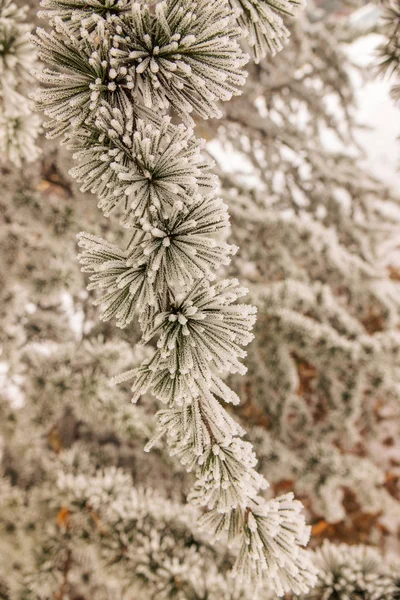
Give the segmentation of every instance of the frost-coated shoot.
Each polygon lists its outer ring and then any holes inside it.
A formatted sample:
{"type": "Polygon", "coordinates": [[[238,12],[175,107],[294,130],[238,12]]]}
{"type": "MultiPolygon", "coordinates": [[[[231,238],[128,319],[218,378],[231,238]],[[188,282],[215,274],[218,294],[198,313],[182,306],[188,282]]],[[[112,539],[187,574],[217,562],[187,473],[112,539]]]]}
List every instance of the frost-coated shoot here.
{"type": "Polygon", "coordinates": [[[280,48],[280,39],[288,35],[277,13],[288,14],[298,2],[228,2],[224,0],[168,0],[152,3],[104,0],[44,0],[42,5],[53,30],[39,30],[34,40],[42,60],[50,66],[36,74],[44,86],[36,95],[37,105],[48,117],[49,136],[60,136],[74,151],[77,164],[70,172],[85,190],[97,194],[104,216],[117,215],[127,235],[123,247],[87,233],[79,233],[80,263],[91,279],[88,288],[100,293],[95,302],[103,307],[103,320],[115,318],[118,326],[124,328],[137,317],[142,333],[141,344],[150,348],[140,365],[114,378],[115,384],[132,380],[133,402],[148,392],[166,405],[157,414],[157,431],[146,447],[147,452],[164,436],[172,454],[197,478],[188,499],[204,511],[201,521],[213,538],[223,536],[237,551],[234,573],[238,580],[264,582],[279,595],[291,590],[297,593],[306,591],[315,582],[315,573],[304,548],[310,535],[298,502],[289,494],[267,502],[260,494],[269,484],[255,469],[257,461],[252,445],[241,439],[245,432],[224,408],[223,403],[238,404],[239,398],[222,379],[229,373],[245,374],[245,347],[252,341],[257,309],[241,302],[247,291],[236,279],[222,279],[219,273],[239,248],[226,242],[229,232],[229,218],[226,204],[216,196],[216,177],[210,173],[213,163],[202,155],[202,144],[193,133],[194,118],[219,118],[222,103],[241,93],[246,77],[243,67],[248,60],[239,43],[242,26],[258,60],[268,49],[273,53],[280,48]]]}

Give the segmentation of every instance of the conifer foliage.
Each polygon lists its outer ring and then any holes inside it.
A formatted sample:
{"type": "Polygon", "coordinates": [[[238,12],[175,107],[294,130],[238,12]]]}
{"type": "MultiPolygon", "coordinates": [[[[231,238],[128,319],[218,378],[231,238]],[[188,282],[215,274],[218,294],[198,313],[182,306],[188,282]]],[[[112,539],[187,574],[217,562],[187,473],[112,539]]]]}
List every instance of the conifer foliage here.
{"type": "Polygon", "coordinates": [[[142,342],[152,349],[140,366],[115,377],[115,383],[133,380],[134,402],[148,390],[166,406],[157,414],[158,430],[147,451],[164,435],[172,453],[197,477],[189,499],[204,510],[202,523],[214,537],[222,537],[236,548],[237,558],[233,571],[240,580],[254,579],[265,582],[280,596],[289,591],[306,593],[316,578],[305,548],[309,535],[299,503],[289,494],[267,501],[259,493],[269,485],[255,469],[256,459],[251,443],[241,440],[244,432],[223,406],[224,402],[238,403],[239,399],[219,375],[244,372],[245,346],[251,341],[256,309],[240,302],[247,290],[236,280],[222,279],[218,274],[221,265],[227,265],[237,248],[226,243],[229,225],[226,204],[215,196],[216,181],[209,171],[213,164],[201,157],[201,144],[194,136],[192,114],[205,118],[221,116],[220,102],[239,94],[246,78],[243,68],[248,59],[239,46],[240,27],[244,28],[257,59],[280,48],[280,39],[288,35],[277,13],[288,13],[298,2],[229,2],[225,0],[168,0],[154,3],[105,0],[43,0],[44,13],[53,27],[51,31],[39,30],[34,40],[46,68],[36,74],[43,86],[36,96],[38,108],[46,113],[51,137],[60,136],[74,151],[78,163],[72,173],[85,189],[96,193],[105,216],[115,212],[130,237],[122,248],[85,232],[79,235],[81,265],[90,275],[90,288],[102,291],[98,301],[103,307],[103,319],[114,319],[122,329],[137,315],[142,333],[142,342]]]}
{"type": "Polygon", "coordinates": [[[319,571],[317,584],[311,594],[307,596],[308,600],[348,600],[354,598],[361,598],[367,600],[395,600],[400,598],[399,561],[394,557],[384,560],[375,548],[364,546],[348,546],[344,544],[334,545],[326,540],[320,549],[316,550],[314,559],[319,571]]]}
{"type": "Polygon", "coordinates": [[[268,53],[275,54],[282,49],[284,41],[289,37],[290,33],[283,21],[282,16],[293,16],[304,4],[303,0],[229,0],[230,5],[237,13],[238,22],[250,48],[251,54],[254,56],[255,62],[259,62],[268,53]]]}
{"type": "Polygon", "coordinates": [[[379,67],[382,72],[394,76],[395,82],[392,89],[392,95],[396,102],[400,101],[400,10],[399,4],[394,0],[383,0],[382,3],[383,8],[382,31],[385,37],[385,41],[379,46],[379,67]]]}
{"type": "Polygon", "coordinates": [[[32,113],[31,101],[26,97],[26,88],[32,84],[32,77],[30,72],[35,63],[36,58],[32,45],[27,38],[31,27],[24,22],[26,15],[26,9],[19,8],[10,0],[0,0],[0,154],[3,160],[9,161],[20,167],[22,161],[34,161],[38,156],[38,149],[35,144],[35,140],[38,134],[39,124],[39,117],[32,113]]]}

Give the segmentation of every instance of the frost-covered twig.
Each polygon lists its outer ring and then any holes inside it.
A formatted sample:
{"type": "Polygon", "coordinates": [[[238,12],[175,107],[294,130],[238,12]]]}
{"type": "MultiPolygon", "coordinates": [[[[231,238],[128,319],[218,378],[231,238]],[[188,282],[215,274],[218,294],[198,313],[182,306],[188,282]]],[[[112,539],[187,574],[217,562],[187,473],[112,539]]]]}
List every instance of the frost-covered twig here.
{"type": "Polygon", "coordinates": [[[32,26],[24,22],[26,17],[26,9],[19,8],[10,0],[0,0],[0,154],[3,160],[9,161],[19,167],[23,161],[33,162],[38,157],[39,151],[35,143],[39,130],[40,118],[32,112],[31,102],[27,96],[27,91],[33,80],[30,72],[36,61],[36,55],[35,50],[27,37],[32,26]]]}
{"type": "MultiPolygon", "coordinates": [[[[152,356],[138,367],[115,378],[116,383],[133,379],[134,401],[149,390],[168,407],[158,413],[159,431],[155,439],[165,435],[172,451],[198,479],[189,497],[192,502],[207,509],[202,520],[214,537],[223,534],[239,551],[234,571],[240,578],[266,581],[281,596],[285,591],[306,592],[316,577],[304,547],[309,535],[299,503],[289,494],[268,502],[258,493],[268,485],[255,469],[256,459],[251,444],[240,439],[244,432],[223,407],[222,402],[238,403],[238,398],[221,379],[222,374],[245,372],[243,347],[251,341],[256,309],[240,302],[247,290],[236,281],[217,277],[219,267],[228,263],[236,248],[226,243],[228,224],[227,206],[214,196],[215,183],[191,129],[193,112],[204,118],[221,116],[218,102],[239,94],[246,77],[242,68],[247,60],[239,45],[235,16],[226,0],[167,0],[150,6],[142,3],[44,1],[54,28],[50,33],[40,30],[35,40],[41,59],[53,67],[37,74],[44,87],[37,94],[38,107],[49,116],[50,136],[60,135],[75,150],[79,165],[71,172],[87,188],[99,194],[99,204],[106,216],[115,210],[131,236],[124,249],[83,232],[79,237],[83,269],[90,274],[92,288],[102,290],[103,319],[116,317],[118,326],[125,327],[137,313],[142,333],[142,343],[157,342],[152,356]],[[164,114],[167,110],[184,121],[178,126],[164,114]]],[[[273,46],[276,32],[263,29],[273,46]]],[[[282,13],[288,3],[273,4],[282,13]]]]}

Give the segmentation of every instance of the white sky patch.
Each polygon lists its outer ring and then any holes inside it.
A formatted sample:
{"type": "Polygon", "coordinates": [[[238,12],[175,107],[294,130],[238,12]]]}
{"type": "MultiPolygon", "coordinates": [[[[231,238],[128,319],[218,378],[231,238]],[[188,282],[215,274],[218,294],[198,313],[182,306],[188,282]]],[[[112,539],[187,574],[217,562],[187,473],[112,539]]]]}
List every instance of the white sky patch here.
{"type": "Polygon", "coordinates": [[[349,46],[348,52],[351,59],[354,63],[364,67],[369,67],[370,81],[364,82],[357,72],[351,72],[355,87],[358,108],[357,115],[359,123],[366,125],[373,129],[357,130],[356,138],[366,152],[364,166],[375,176],[399,192],[400,186],[400,139],[400,106],[396,106],[394,102],[390,97],[390,90],[394,81],[389,77],[378,77],[374,67],[377,63],[376,49],[383,39],[380,35],[372,34],[358,40],[349,46]]]}

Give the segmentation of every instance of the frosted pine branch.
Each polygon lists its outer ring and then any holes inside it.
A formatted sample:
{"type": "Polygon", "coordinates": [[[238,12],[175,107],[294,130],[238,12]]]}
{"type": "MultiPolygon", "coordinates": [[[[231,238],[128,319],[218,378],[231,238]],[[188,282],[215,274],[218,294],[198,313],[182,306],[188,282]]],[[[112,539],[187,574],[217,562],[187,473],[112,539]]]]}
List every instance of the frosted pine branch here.
{"type": "Polygon", "coordinates": [[[400,566],[396,557],[382,557],[377,549],[367,546],[349,546],[345,544],[335,545],[326,540],[320,549],[315,551],[315,562],[319,570],[317,585],[311,594],[301,598],[313,600],[336,598],[342,599],[354,597],[363,597],[373,600],[388,600],[398,598],[400,593],[399,578],[400,566]]]}
{"type": "Polygon", "coordinates": [[[382,32],[385,37],[384,41],[378,48],[379,61],[378,66],[381,73],[387,73],[394,76],[395,82],[392,88],[392,96],[397,103],[400,99],[400,9],[397,3],[393,0],[382,0],[383,9],[382,28],[382,32]]]}
{"type": "Polygon", "coordinates": [[[293,16],[300,8],[304,7],[304,0],[229,0],[229,3],[236,12],[239,26],[240,26],[256,62],[258,62],[265,57],[270,52],[273,56],[283,48],[283,44],[291,34],[285,25],[282,16],[293,16]]]}
{"type": "Polygon", "coordinates": [[[232,25],[233,21],[225,3],[220,0],[171,0],[156,3],[154,14],[145,4],[133,3],[131,20],[124,20],[113,38],[112,58],[111,63],[116,72],[125,67],[135,79],[135,84],[145,106],[158,110],[164,110],[171,106],[187,119],[187,115],[194,110],[204,118],[221,116],[215,100],[228,100],[234,95],[239,94],[245,78],[242,68],[247,61],[236,40],[239,32],[232,25]]]}
{"type": "Polygon", "coordinates": [[[125,220],[131,224],[143,217],[151,207],[168,211],[177,201],[181,201],[185,206],[201,198],[202,194],[213,191],[216,186],[216,178],[209,172],[214,163],[204,159],[201,154],[202,143],[194,137],[192,131],[182,125],[178,127],[171,125],[168,117],[149,123],[135,117],[131,105],[124,111],[103,104],[100,108],[95,124],[94,136],[83,135],[74,139],[72,143],[77,151],[75,157],[79,164],[70,173],[82,184],[82,191],[88,190],[98,194],[100,201],[99,205],[107,216],[120,207],[125,220]]]}
{"type": "Polygon", "coordinates": [[[130,323],[141,306],[156,305],[156,299],[153,288],[147,274],[147,268],[145,264],[135,268],[127,265],[127,253],[122,251],[116,246],[109,244],[104,240],[82,233],[79,238],[79,245],[88,249],[79,256],[83,271],[91,273],[88,289],[99,289],[107,292],[95,302],[104,306],[102,320],[107,320],[116,316],[118,326],[123,327],[130,323]]]}
{"type": "Polygon", "coordinates": [[[247,60],[238,43],[239,31],[228,3],[223,0],[169,0],[153,4],[114,2],[43,2],[54,28],[50,33],[40,30],[35,40],[41,59],[53,67],[37,74],[44,87],[37,95],[37,104],[49,117],[50,136],[61,135],[75,151],[78,164],[71,172],[83,188],[99,194],[99,204],[106,216],[116,210],[129,236],[123,248],[85,233],[79,235],[80,260],[90,279],[89,288],[103,293],[95,302],[104,306],[103,319],[116,317],[118,326],[125,327],[137,315],[142,333],[141,344],[149,344],[153,353],[138,366],[114,378],[114,384],[133,380],[133,402],[149,391],[167,407],[157,413],[158,431],[146,447],[148,451],[164,435],[172,453],[197,478],[188,500],[206,510],[204,520],[215,537],[222,533],[231,541],[239,554],[235,571],[246,578],[264,580],[281,596],[285,591],[305,592],[315,579],[314,571],[301,547],[307,544],[308,530],[300,513],[301,506],[291,495],[267,502],[258,495],[268,484],[255,469],[257,460],[251,444],[240,439],[245,433],[223,406],[224,401],[237,404],[239,399],[221,378],[228,373],[246,373],[244,348],[251,341],[256,309],[241,302],[247,291],[237,280],[218,279],[218,268],[228,264],[237,247],[227,244],[229,221],[226,205],[214,195],[215,179],[210,173],[212,163],[201,156],[202,145],[189,127],[191,111],[205,118],[220,116],[218,102],[239,94],[245,78],[242,68],[247,60]],[[168,109],[186,123],[177,126],[164,114],[168,109]]]}
{"type": "Polygon", "coordinates": [[[3,159],[7,160],[19,167],[23,161],[31,162],[37,159],[39,151],[36,145],[40,121],[38,116],[33,114],[31,103],[26,94],[26,88],[32,84],[32,77],[30,72],[36,61],[35,51],[28,39],[28,33],[31,29],[30,25],[24,22],[26,17],[26,10],[19,8],[10,0],[0,0],[0,153],[3,159]]]}
{"type": "Polygon", "coordinates": [[[55,17],[55,29],[51,34],[39,29],[33,41],[38,46],[40,59],[54,67],[62,67],[62,71],[46,70],[38,73],[37,78],[49,88],[37,94],[38,108],[52,119],[48,124],[52,136],[65,134],[69,128],[78,129],[87,120],[94,119],[100,101],[105,100],[124,112],[128,104],[140,102],[156,111],[165,111],[170,105],[190,122],[188,115],[193,110],[204,117],[217,117],[221,115],[216,100],[229,100],[233,94],[238,94],[245,80],[242,68],[247,61],[236,40],[238,33],[232,26],[232,20],[224,2],[220,0],[194,2],[183,0],[182,6],[175,0],[156,4],[155,13],[151,12],[148,6],[137,3],[131,5],[131,10],[116,18],[100,19],[90,34],[86,28],[85,35],[72,29],[59,17],[55,17]]]}
{"type": "Polygon", "coordinates": [[[104,100],[123,110],[128,106],[134,85],[131,76],[125,72],[117,77],[110,77],[109,53],[111,45],[109,34],[105,30],[104,22],[98,25],[95,33],[82,39],[70,32],[65,24],[58,20],[56,30],[49,32],[37,28],[37,35],[31,39],[37,47],[40,59],[53,68],[36,72],[36,76],[40,82],[46,86],[35,94],[37,108],[45,113],[50,119],[45,125],[49,130],[49,137],[63,136],[68,132],[78,130],[84,123],[88,124],[94,120],[99,103],[104,100]]]}
{"type": "Polygon", "coordinates": [[[280,597],[286,592],[292,591],[297,594],[303,592],[307,592],[313,579],[308,554],[300,547],[307,544],[310,534],[310,528],[305,526],[304,519],[300,514],[302,507],[301,503],[293,500],[293,494],[288,494],[267,502],[260,502],[259,506],[248,510],[245,515],[244,537],[235,567],[236,572],[239,577],[248,579],[255,570],[259,580],[263,579],[266,573],[268,582],[280,597]]]}
{"type": "Polygon", "coordinates": [[[51,25],[55,25],[57,18],[68,24],[71,29],[80,33],[80,35],[85,36],[87,32],[91,32],[99,21],[106,20],[115,15],[116,16],[129,12],[131,7],[131,0],[41,0],[41,6],[44,10],[39,12],[39,17],[48,19],[51,25]]]}

